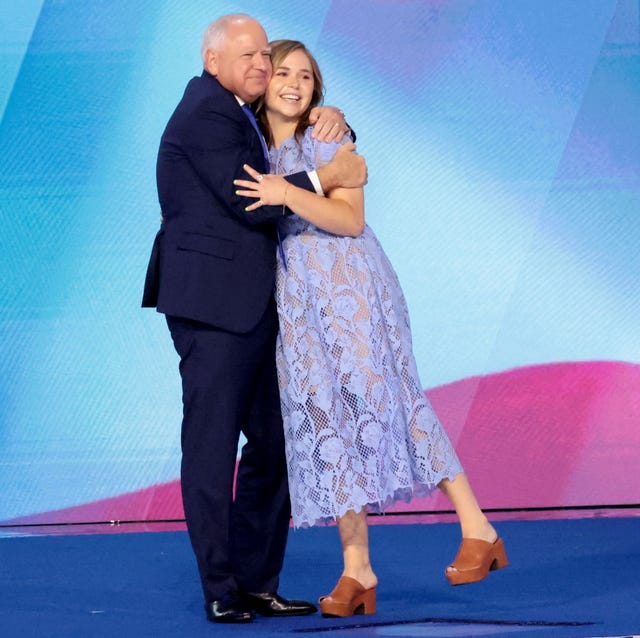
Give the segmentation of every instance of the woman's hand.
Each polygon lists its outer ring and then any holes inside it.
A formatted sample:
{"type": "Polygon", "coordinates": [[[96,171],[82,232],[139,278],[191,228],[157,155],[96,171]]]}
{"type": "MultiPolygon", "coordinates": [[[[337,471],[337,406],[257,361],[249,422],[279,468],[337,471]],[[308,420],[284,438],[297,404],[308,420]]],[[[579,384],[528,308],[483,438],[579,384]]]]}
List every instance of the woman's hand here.
{"type": "Polygon", "coordinates": [[[243,168],[253,180],[234,180],[234,185],[241,188],[235,191],[237,195],[258,199],[255,203],[245,208],[245,211],[250,212],[259,208],[264,205],[275,205],[284,204],[286,195],[286,191],[289,184],[281,175],[261,174],[250,166],[245,164],[243,168]]]}

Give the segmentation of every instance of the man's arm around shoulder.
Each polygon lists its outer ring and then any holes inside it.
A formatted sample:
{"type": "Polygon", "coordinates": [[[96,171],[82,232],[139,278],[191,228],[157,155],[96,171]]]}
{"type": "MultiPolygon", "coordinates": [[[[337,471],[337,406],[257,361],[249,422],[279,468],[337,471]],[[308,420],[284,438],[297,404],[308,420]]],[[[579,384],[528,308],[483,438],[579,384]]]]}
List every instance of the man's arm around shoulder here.
{"type": "Polygon", "coordinates": [[[367,167],[364,157],[355,153],[356,145],[352,143],[347,143],[338,148],[332,160],[323,166],[317,169],[317,174],[319,178],[324,192],[329,192],[335,188],[357,188],[362,187],[368,182],[367,167]]]}

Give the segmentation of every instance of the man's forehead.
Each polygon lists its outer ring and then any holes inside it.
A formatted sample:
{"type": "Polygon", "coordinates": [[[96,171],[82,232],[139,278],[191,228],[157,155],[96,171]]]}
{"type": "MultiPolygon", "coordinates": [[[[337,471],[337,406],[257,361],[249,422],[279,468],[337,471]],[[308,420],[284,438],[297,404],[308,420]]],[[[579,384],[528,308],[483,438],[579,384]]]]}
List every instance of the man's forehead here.
{"type": "Polygon", "coordinates": [[[251,44],[260,48],[268,47],[268,40],[264,31],[260,28],[255,28],[254,26],[234,25],[227,30],[226,37],[227,40],[237,43],[239,45],[245,44],[247,45],[251,44]]]}
{"type": "Polygon", "coordinates": [[[271,47],[267,44],[262,45],[254,41],[241,41],[237,43],[238,50],[242,53],[253,53],[259,51],[271,55],[271,47]]]}

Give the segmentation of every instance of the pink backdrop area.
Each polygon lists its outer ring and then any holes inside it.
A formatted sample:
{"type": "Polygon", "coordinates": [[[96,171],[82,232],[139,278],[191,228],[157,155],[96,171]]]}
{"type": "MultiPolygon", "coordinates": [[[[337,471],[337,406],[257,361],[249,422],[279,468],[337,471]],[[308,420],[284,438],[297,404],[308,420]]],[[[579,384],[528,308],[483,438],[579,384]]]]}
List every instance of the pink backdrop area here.
{"type": "MultiPolygon", "coordinates": [[[[517,369],[490,375],[470,378],[426,391],[453,441],[483,509],[560,508],[570,506],[590,506],[640,504],[640,482],[636,476],[640,461],[640,365],[617,362],[582,362],[549,364],[517,369]]],[[[52,512],[46,512],[9,521],[14,524],[171,520],[183,518],[179,484],[178,480],[114,497],[52,512]]],[[[430,497],[397,504],[392,511],[414,512],[450,510],[449,502],[437,491],[430,497]]]]}

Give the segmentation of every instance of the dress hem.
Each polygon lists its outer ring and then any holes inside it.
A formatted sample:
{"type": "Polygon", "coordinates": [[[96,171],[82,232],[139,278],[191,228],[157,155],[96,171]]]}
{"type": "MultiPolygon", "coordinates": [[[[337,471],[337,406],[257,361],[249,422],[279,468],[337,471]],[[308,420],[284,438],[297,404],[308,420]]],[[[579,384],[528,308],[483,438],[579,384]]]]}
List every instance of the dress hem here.
{"type": "Polygon", "coordinates": [[[317,518],[312,521],[307,520],[299,522],[293,517],[293,525],[294,529],[307,529],[313,527],[324,526],[328,526],[336,522],[337,518],[343,516],[349,511],[353,511],[357,514],[367,507],[368,513],[379,514],[383,514],[391,507],[399,502],[409,503],[414,498],[422,498],[430,495],[438,489],[438,485],[445,479],[452,481],[460,474],[464,473],[463,469],[458,470],[443,474],[436,482],[432,484],[416,483],[412,486],[404,486],[396,488],[392,493],[386,495],[378,501],[370,502],[360,505],[353,505],[339,511],[332,515],[323,516],[317,518]]]}

